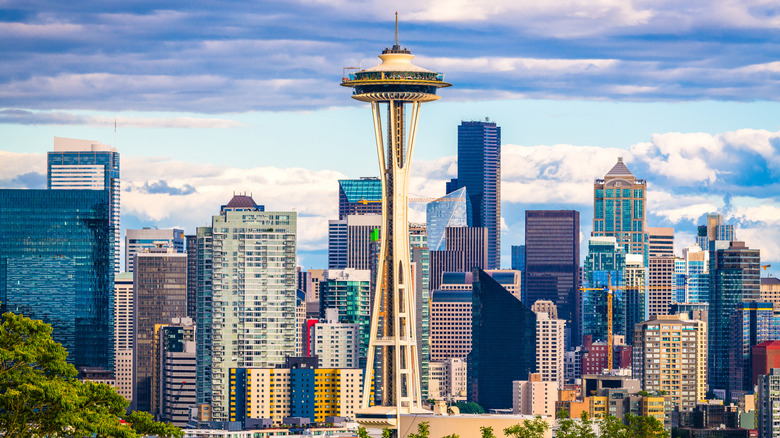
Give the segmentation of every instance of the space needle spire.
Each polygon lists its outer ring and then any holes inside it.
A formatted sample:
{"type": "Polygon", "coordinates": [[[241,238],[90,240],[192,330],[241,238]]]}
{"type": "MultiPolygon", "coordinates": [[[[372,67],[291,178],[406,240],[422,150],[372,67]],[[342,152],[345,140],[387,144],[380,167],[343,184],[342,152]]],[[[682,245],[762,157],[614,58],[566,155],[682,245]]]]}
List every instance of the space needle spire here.
{"type": "Polygon", "coordinates": [[[436,89],[452,85],[443,81],[443,75],[412,64],[413,54],[399,45],[397,15],[396,11],[395,45],[382,51],[380,64],[363,70],[351,69],[340,85],[353,88],[352,98],[371,104],[382,187],[382,227],[376,286],[372,303],[370,334],[363,391],[362,410],[356,414],[357,421],[367,427],[397,429],[400,425],[400,415],[426,412],[422,407],[418,354],[414,281],[411,270],[408,222],[408,198],[409,172],[415,144],[421,103],[437,100],[436,89]],[[372,381],[375,389],[382,396],[372,397],[372,381]],[[405,123],[405,115],[411,110],[408,127],[405,123]]]}

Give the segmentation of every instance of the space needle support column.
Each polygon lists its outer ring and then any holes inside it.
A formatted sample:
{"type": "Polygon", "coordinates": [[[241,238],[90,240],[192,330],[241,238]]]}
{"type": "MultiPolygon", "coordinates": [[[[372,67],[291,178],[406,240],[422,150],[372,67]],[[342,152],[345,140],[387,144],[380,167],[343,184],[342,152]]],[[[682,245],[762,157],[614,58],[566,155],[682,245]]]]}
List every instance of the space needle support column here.
{"type": "Polygon", "coordinates": [[[435,90],[452,85],[443,81],[443,74],[422,68],[411,63],[413,56],[409,50],[400,47],[397,43],[380,54],[381,63],[377,66],[347,74],[357,68],[345,68],[342,86],[353,88],[353,99],[371,104],[382,187],[382,219],[381,240],[371,307],[371,323],[363,386],[362,409],[356,413],[356,420],[365,427],[398,429],[402,415],[423,413],[418,358],[418,344],[416,325],[417,302],[411,266],[408,220],[409,173],[415,147],[421,103],[439,100],[435,90]],[[383,126],[382,120],[385,104],[387,113],[387,125],[383,126]],[[372,406],[372,382],[377,395],[374,399],[376,404],[372,406]],[[406,117],[406,110],[411,110],[407,132],[406,117]]]}

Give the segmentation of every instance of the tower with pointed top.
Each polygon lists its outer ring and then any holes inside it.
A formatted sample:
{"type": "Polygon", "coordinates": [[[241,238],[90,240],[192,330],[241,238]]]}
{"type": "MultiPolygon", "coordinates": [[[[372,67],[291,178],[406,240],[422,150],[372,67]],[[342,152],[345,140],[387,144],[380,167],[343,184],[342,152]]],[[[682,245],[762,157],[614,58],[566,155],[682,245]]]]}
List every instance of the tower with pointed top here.
{"type": "Polygon", "coordinates": [[[642,255],[646,267],[648,260],[648,241],[646,221],[646,194],[647,184],[645,180],[636,178],[624,163],[622,157],[618,157],[618,161],[606,175],[603,179],[596,179],[594,183],[594,215],[592,236],[611,236],[616,238],[617,242],[625,253],[642,255]]]}
{"type": "Polygon", "coordinates": [[[363,414],[356,414],[358,421],[367,426],[397,428],[400,422],[400,415],[422,412],[422,402],[419,371],[414,282],[410,262],[408,222],[408,195],[409,173],[416,137],[421,103],[437,100],[436,89],[452,85],[443,81],[443,74],[422,68],[411,63],[413,56],[409,50],[399,45],[396,13],[396,37],[394,46],[384,49],[379,58],[383,61],[379,65],[345,74],[341,85],[353,89],[352,99],[371,103],[382,186],[382,231],[376,287],[372,304],[371,326],[362,404],[363,414]],[[371,382],[381,389],[381,397],[371,406],[371,382]]]}

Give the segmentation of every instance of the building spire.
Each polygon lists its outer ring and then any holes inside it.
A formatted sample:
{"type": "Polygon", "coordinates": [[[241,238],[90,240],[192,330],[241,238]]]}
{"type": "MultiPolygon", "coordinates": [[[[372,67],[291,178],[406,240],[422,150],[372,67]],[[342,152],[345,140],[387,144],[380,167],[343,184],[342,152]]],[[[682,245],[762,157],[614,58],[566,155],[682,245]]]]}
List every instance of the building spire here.
{"type": "Polygon", "coordinates": [[[398,14],[396,10],[395,15],[395,44],[393,44],[397,47],[399,47],[398,28],[398,14]]]}

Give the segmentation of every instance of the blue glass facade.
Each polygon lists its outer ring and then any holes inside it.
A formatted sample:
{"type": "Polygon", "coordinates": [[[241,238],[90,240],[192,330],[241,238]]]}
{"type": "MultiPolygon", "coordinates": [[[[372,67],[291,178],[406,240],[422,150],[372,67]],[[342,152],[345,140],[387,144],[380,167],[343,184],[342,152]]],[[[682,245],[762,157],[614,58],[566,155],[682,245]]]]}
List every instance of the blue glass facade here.
{"type": "Polygon", "coordinates": [[[109,190],[0,190],[0,300],[3,312],[9,311],[52,324],[53,338],[68,350],[68,361],[75,365],[113,369],[114,232],[110,219],[109,190]]]}
{"type": "Polygon", "coordinates": [[[468,200],[466,187],[455,191],[427,204],[426,220],[427,230],[427,243],[430,250],[439,251],[446,249],[445,231],[447,227],[468,227],[472,226],[472,215],[471,204],[468,200]]]}
{"type": "Polygon", "coordinates": [[[731,400],[736,400],[741,395],[752,392],[752,348],[762,342],[780,339],[780,326],[774,317],[773,306],[772,302],[748,302],[739,304],[736,311],[730,316],[730,327],[729,331],[731,335],[729,350],[729,391],[731,400]]]}
{"type": "MultiPolygon", "coordinates": [[[[598,290],[583,290],[581,295],[580,328],[581,336],[592,336],[594,340],[606,340],[608,332],[607,310],[608,298],[607,285],[616,286],[625,286],[624,275],[626,264],[626,255],[614,240],[593,238],[589,243],[589,251],[584,263],[584,276],[583,283],[585,288],[598,288],[598,290]]],[[[613,333],[619,335],[627,335],[627,291],[621,290],[613,290],[613,333]]],[[[625,337],[630,342],[631,338],[625,337]]]]}
{"type": "Polygon", "coordinates": [[[344,220],[348,215],[365,214],[382,214],[381,208],[382,204],[382,190],[381,181],[377,178],[366,177],[358,179],[339,180],[339,219],[344,220]]]}
{"type": "Polygon", "coordinates": [[[501,139],[501,129],[495,122],[469,121],[463,121],[458,127],[458,177],[447,184],[446,191],[450,193],[460,188],[466,187],[471,204],[474,227],[484,227],[488,229],[488,258],[487,269],[498,269],[500,265],[500,233],[501,201],[500,197],[501,139]]]}
{"type": "Polygon", "coordinates": [[[760,250],[747,248],[742,242],[731,242],[729,248],[710,251],[709,269],[710,277],[710,302],[708,328],[709,341],[708,360],[708,381],[710,390],[729,390],[729,372],[730,318],[743,302],[756,301],[760,298],[760,250]]]}

